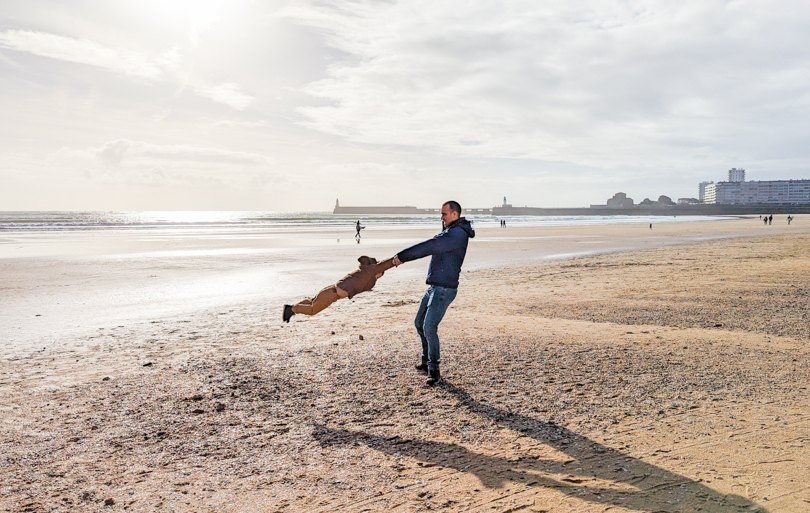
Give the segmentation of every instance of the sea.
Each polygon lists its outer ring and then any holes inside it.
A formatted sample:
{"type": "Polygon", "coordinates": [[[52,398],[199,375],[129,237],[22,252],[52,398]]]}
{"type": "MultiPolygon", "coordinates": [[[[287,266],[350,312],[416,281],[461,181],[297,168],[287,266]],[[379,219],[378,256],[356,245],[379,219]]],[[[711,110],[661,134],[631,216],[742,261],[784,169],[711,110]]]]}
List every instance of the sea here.
{"type": "MultiPolygon", "coordinates": [[[[188,317],[209,311],[221,312],[267,304],[267,316],[279,317],[281,305],[314,293],[354,268],[359,255],[385,257],[441,231],[439,215],[340,215],[319,211],[284,212],[262,211],[149,211],[141,212],[57,211],[0,211],[0,342],[0,354],[78,339],[98,329],[188,317]],[[367,228],[356,239],[354,226],[358,220],[367,228]]],[[[569,216],[508,216],[474,215],[469,218],[477,228],[496,227],[504,219],[509,227],[636,224],[641,230],[616,239],[595,234],[522,234],[518,231],[480,233],[465,263],[466,271],[627,249],[647,248],[690,239],[647,228],[643,225],[718,219],[713,217],[569,216]]],[[[401,284],[423,282],[428,262],[426,258],[389,272],[378,291],[393,298],[401,284]]]]}
{"type": "MultiPolygon", "coordinates": [[[[281,212],[273,211],[37,211],[0,211],[0,232],[68,231],[91,230],[136,230],[209,229],[215,231],[219,228],[272,231],[284,231],[293,228],[297,231],[352,228],[358,220],[367,228],[395,230],[441,227],[438,215],[349,215],[320,211],[281,212]]],[[[687,222],[729,219],[734,217],[703,216],[511,216],[474,215],[466,217],[476,227],[498,227],[502,219],[508,227],[596,225],[687,222]]]]}

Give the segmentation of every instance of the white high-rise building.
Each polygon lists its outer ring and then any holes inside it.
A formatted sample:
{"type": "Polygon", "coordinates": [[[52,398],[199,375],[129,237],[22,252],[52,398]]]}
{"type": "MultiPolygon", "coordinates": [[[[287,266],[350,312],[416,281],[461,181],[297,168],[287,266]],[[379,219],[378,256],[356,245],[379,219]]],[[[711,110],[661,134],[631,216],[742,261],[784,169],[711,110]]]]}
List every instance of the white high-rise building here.
{"type": "Polygon", "coordinates": [[[699,193],[698,198],[701,203],[705,202],[705,195],[706,187],[710,184],[714,184],[714,182],[712,181],[704,181],[699,184],[699,193]]]}
{"type": "Polygon", "coordinates": [[[728,171],[728,182],[745,182],[745,171],[743,168],[737,169],[738,168],[733,168],[728,171]]]}

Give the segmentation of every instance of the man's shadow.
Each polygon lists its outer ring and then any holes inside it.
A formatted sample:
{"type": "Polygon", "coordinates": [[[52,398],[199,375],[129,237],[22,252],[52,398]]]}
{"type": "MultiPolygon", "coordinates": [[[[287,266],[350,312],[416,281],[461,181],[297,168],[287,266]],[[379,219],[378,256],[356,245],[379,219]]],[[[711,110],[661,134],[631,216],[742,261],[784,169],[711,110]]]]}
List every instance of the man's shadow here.
{"type": "MultiPolygon", "coordinates": [[[[516,458],[506,458],[473,452],[459,445],[398,437],[382,437],[360,431],[331,428],[316,424],[313,435],[322,446],[361,444],[389,455],[404,455],[418,460],[422,466],[440,466],[475,474],[485,488],[503,488],[511,483],[534,487],[553,488],[562,493],[585,501],[641,511],[686,511],[681,508],[688,505],[689,511],[736,512],[754,510],[758,505],[738,495],[724,495],[698,482],[645,462],[589,439],[560,426],[503,410],[477,401],[464,391],[445,380],[437,389],[450,394],[472,413],[486,418],[555,449],[567,457],[543,459],[526,454],[516,458]]],[[[763,507],[755,511],[766,512],[763,507]]]]}

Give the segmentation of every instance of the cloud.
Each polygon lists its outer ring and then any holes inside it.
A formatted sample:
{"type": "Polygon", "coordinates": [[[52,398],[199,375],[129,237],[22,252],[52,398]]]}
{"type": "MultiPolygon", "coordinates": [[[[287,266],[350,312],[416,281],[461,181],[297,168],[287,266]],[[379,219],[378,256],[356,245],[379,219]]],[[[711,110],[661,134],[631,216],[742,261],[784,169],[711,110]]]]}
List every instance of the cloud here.
{"type": "Polygon", "coordinates": [[[795,1],[790,9],[773,9],[759,2],[684,1],[675,3],[651,0],[588,2],[481,1],[472,5],[458,0],[397,2],[339,1],[299,7],[286,16],[318,30],[328,44],[346,56],[332,62],[323,78],[305,88],[321,104],[300,109],[310,128],[366,144],[407,146],[455,156],[497,158],[522,158],[600,166],[633,165],[637,166],[688,165],[698,160],[726,161],[732,155],[747,161],[773,157],[776,142],[794,153],[810,135],[810,127],[803,121],[810,112],[810,54],[800,49],[810,45],[810,7],[795,1]]]}
{"type": "MultiPolygon", "coordinates": [[[[90,40],[67,37],[54,34],[27,30],[8,30],[0,33],[0,46],[14,50],[74,63],[93,66],[120,74],[153,81],[171,79],[163,72],[173,72],[179,69],[183,61],[180,47],[175,47],[151,59],[132,51],[107,47],[90,40]]],[[[213,87],[199,87],[194,90],[199,95],[238,110],[245,110],[255,98],[244,93],[235,82],[225,82],[213,87]]],[[[196,18],[192,20],[194,39],[217,20],[213,18],[200,18],[199,24],[194,25],[196,18]]],[[[12,63],[14,62],[0,55],[3,60],[12,63]]]]}
{"type": "Polygon", "coordinates": [[[98,67],[117,73],[149,80],[156,80],[161,77],[162,72],[159,66],[147,58],[135,52],[129,50],[110,48],[89,40],[61,36],[54,34],[24,30],[8,30],[0,33],[0,46],[14,50],[26,52],[45,57],[98,67]]]}
{"type": "Polygon", "coordinates": [[[194,90],[197,94],[233,108],[237,110],[243,110],[247,108],[254,99],[254,98],[242,92],[237,84],[233,82],[226,82],[211,88],[198,88],[194,90]]]}
{"type": "Polygon", "coordinates": [[[50,156],[47,161],[49,166],[62,172],[76,172],[95,182],[109,184],[119,183],[158,186],[185,186],[208,189],[218,187],[249,188],[284,182],[283,174],[275,168],[275,159],[261,154],[186,145],[161,145],[125,139],[110,140],[99,147],[90,147],[83,150],[76,150],[65,147],[50,156]]]}
{"type": "Polygon", "coordinates": [[[254,186],[263,187],[270,185],[284,183],[288,182],[287,177],[283,173],[273,172],[266,170],[261,170],[252,177],[251,182],[254,186]]]}
{"type": "Polygon", "coordinates": [[[239,127],[252,128],[263,127],[268,125],[266,121],[249,121],[227,120],[220,120],[215,123],[215,126],[226,126],[239,127]]]}
{"type": "Polygon", "coordinates": [[[424,178],[429,174],[429,170],[419,167],[410,166],[406,164],[398,162],[383,164],[372,162],[355,162],[353,163],[329,164],[322,165],[318,172],[327,177],[340,177],[349,180],[363,180],[373,176],[375,180],[380,181],[387,187],[391,183],[387,180],[394,180],[409,176],[424,178]]]}
{"type": "Polygon", "coordinates": [[[159,145],[125,139],[109,141],[97,148],[91,147],[86,151],[94,156],[102,163],[109,166],[116,166],[121,164],[125,161],[180,161],[202,163],[221,163],[253,166],[258,165],[270,165],[274,163],[274,159],[260,154],[184,145],[159,145]]]}
{"type": "Polygon", "coordinates": [[[0,62],[2,62],[12,67],[17,68],[22,68],[22,66],[18,63],[12,59],[0,53],[0,62]]]}
{"type": "Polygon", "coordinates": [[[213,25],[220,21],[220,18],[216,11],[218,7],[214,6],[197,5],[195,10],[191,15],[189,19],[189,40],[194,47],[199,44],[201,34],[207,31],[213,25]]]}
{"type": "Polygon", "coordinates": [[[240,186],[239,182],[232,177],[224,176],[210,175],[172,170],[159,166],[153,167],[139,167],[123,169],[117,168],[113,169],[109,168],[100,169],[88,168],[84,169],[84,177],[92,182],[107,185],[116,185],[120,184],[159,187],[178,187],[202,189],[221,189],[227,187],[240,186]]]}
{"type": "Polygon", "coordinates": [[[179,68],[183,60],[179,47],[174,47],[154,60],[162,67],[171,70],[175,70],[179,68]]]}

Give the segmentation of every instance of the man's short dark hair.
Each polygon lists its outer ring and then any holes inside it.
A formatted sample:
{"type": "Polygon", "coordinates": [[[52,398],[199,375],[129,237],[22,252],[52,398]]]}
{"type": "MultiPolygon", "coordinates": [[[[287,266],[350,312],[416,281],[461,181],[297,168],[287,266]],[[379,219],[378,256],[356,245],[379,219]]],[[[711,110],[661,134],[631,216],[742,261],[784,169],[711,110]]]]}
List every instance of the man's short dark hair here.
{"type": "Polygon", "coordinates": [[[451,200],[444,203],[443,206],[447,205],[450,209],[452,211],[457,213],[461,216],[462,208],[458,202],[451,200]]]}

